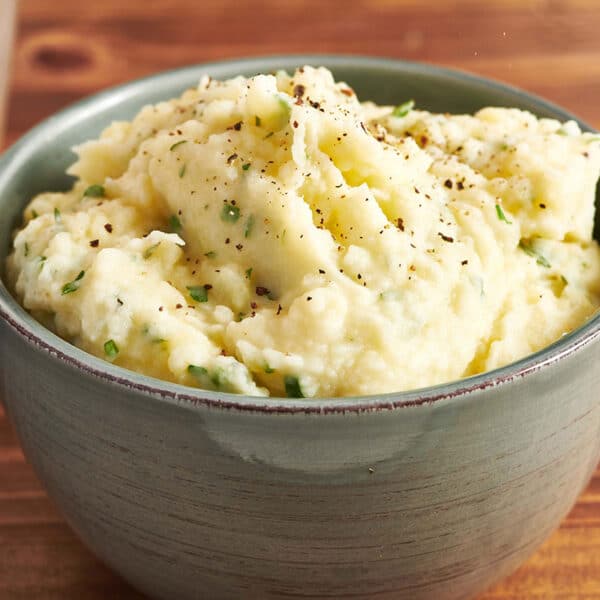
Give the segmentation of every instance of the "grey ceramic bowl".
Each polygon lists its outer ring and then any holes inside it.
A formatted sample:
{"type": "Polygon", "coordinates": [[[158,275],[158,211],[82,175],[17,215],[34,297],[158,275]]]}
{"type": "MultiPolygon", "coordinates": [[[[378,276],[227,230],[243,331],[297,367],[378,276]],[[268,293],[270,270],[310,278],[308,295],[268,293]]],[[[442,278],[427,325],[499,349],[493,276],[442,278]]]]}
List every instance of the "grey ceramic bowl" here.
{"type": "MultiPolygon", "coordinates": [[[[40,326],[0,287],[0,390],[29,460],[73,528],[98,556],[138,588],[157,598],[335,598],[454,599],[471,597],[516,568],[553,531],[572,506],[598,462],[600,447],[600,320],[598,316],[547,349],[507,367],[469,379],[413,392],[361,398],[307,400],[261,399],[206,392],[166,383],[115,367],[74,348],[40,326]]],[[[134,82],[87,99],[37,126],[0,159],[0,262],[4,262],[12,231],[27,200],[40,190],[65,188],[69,182],[62,172],[73,159],[69,147],[96,134],[113,119],[130,118],[143,104],[174,96],[207,73],[220,78],[309,64],[325,64],[366,98],[390,104],[414,97],[419,106],[439,111],[472,111],[487,104],[523,107],[543,116],[570,118],[563,110],[515,89],[464,74],[412,63],[351,57],[305,56],[255,59],[191,67],[134,82]]]]}

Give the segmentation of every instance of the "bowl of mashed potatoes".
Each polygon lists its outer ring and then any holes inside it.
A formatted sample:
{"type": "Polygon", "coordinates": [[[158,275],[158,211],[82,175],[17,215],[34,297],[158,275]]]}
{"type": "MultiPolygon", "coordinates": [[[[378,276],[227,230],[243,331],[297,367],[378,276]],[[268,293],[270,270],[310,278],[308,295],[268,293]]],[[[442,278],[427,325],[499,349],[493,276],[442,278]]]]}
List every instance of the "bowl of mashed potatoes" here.
{"type": "Polygon", "coordinates": [[[593,366],[600,357],[600,248],[594,238],[596,190],[600,168],[600,137],[560,108],[518,90],[463,73],[407,62],[353,57],[310,56],[265,58],[201,65],[153,76],[84,100],[33,129],[0,159],[0,265],[0,357],[3,398],[27,455],[72,527],[99,557],[144,592],[158,598],[326,596],[454,599],[472,596],[517,567],[558,526],[597,465],[600,449],[600,378],[593,366]]]}

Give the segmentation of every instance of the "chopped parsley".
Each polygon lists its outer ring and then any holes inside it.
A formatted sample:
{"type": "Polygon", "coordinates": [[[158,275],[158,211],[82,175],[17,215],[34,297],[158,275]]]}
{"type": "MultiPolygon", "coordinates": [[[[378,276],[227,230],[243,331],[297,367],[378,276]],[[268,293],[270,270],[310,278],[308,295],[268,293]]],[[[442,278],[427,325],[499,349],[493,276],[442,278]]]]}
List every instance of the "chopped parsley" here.
{"type": "Polygon", "coordinates": [[[414,108],[415,104],[414,100],[410,100],[397,106],[392,112],[392,116],[397,117],[404,117],[414,108]]]}
{"type": "Polygon", "coordinates": [[[499,204],[496,204],[495,207],[497,216],[500,221],[503,221],[508,224],[512,224],[512,221],[509,221],[506,216],[502,208],[499,204]]]}
{"type": "Polygon", "coordinates": [[[101,185],[97,184],[93,184],[86,188],[86,189],[83,193],[83,197],[105,197],[105,188],[101,185]]]}
{"type": "Polygon", "coordinates": [[[236,206],[232,204],[226,203],[223,207],[221,214],[221,220],[233,223],[237,222],[240,216],[240,209],[236,206]]]}
{"type": "Polygon", "coordinates": [[[169,151],[172,151],[179,146],[186,143],[188,141],[186,140],[179,140],[170,146],[169,151]]]}
{"type": "Polygon", "coordinates": [[[251,164],[252,163],[244,163],[246,164],[242,165],[242,169],[245,171],[246,171],[250,168],[251,164]]]}
{"type": "Polygon", "coordinates": [[[186,286],[191,298],[197,302],[204,303],[208,301],[208,289],[205,284],[204,286],[186,286]]]}
{"type": "Polygon", "coordinates": [[[181,221],[177,215],[171,215],[169,219],[169,227],[173,232],[177,233],[181,231],[182,227],[181,221]]]}
{"type": "Polygon", "coordinates": [[[246,279],[250,279],[252,274],[253,268],[248,268],[245,272],[246,279]]]}
{"type": "Polygon", "coordinates": [[[286,394],[287,398],[304,398],[298,377],[291,375],[286,375],[284,378],[284,382],[286,394]]]}
{"type": "Polygon", "coordinates": [[[145,249],[143,253],[143,258],[146,259],[150,258],[155,251],[157,249],[161,242],[158,242],[154,244],[145,249]]]}
{"type": "Polygon", "coordinates": [[[85,274],[85,271],[81,270],[75,279],[70,282],[66,283],[62,288],[62,295],[65,295],[74,292],[79,289],[81,281],[85,274]]]}
{"type": "Polygon", "coordinates": [[[119,353],[119,349],[117,345],[113,339],[108,339],[104,344],[104,351],[107,357],[112,358],[116,357],[119,353]]]}
{"type": "Polygon", "coordinates": [[[180,167],[179,172],[179,178],[183,178],[184,174],[185,176],[186,169],[186,165],[185,163],[180,167]]]}
{"type": "Polygon", "coordinates": [[[207,376],[208,371],[205,367],[189,364],[187,368],[188,373],[197,378],[201,380],[207,376]]]}
{"type": "Polygon", "coordinates": [[[536,259],[537,264],[546,268],[550,268],[552,266],[545,257],[539,253],[534,249],[532,241],[527,239],[522,238],[519,243],[519,248],[527,254],[532,257],[536,259]]]}
{"type": "Polygon", "coordinates": [[[254,215],[250,215],[247,220],[245,224],[244,233],[244,237],[246,238],[250,237],[255,221],[254,215]]]}

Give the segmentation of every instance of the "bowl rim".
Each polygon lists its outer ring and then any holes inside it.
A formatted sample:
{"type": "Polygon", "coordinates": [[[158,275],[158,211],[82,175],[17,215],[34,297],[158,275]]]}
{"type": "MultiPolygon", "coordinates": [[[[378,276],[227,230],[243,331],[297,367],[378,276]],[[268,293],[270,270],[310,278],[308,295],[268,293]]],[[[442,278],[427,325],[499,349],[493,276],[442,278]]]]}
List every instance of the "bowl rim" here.
{"type": "MultiPolygon", "coordinates": [[[[320,397],[297,399],[277,397],[260,397],[211,391],[169,382],[113,365],[70,344],[35,320],[12,296],[0,277],[0,317],[29,345],[89,377],[173,404],[278,414],[337,414],[379,411],[422,406],[479,395],[483,390],[506,385],[547,368],[556,362],[580,350],[600,337],[600,311],[596,311],[586,322],[543,349],[502,367],[461,379],[407,391],[348,397],[320,397]]],[[[108,108],[140,93],[148,83],[168,82],[196,72],[236,65],[245,70],[256,68],[257,72],[272,70],[282,63],[307,64],[323,64],[330,68],[353,65],[359,68],[388,68],[481,85],[525,99],[565,120],[575,120],[584,130],[595,131],[590,126],[556,104],[514,86],[457,69],[420,62],[381,57],[340,54],[275,54],[199,63],[157,73],[120,84],[83,98],[45,119],[27,132],[0,156],[0,185],[9,178],[11,165],[15,170],[31,151],[44,141],[44,135],[49,129],[90,109],[108,108]]]]}

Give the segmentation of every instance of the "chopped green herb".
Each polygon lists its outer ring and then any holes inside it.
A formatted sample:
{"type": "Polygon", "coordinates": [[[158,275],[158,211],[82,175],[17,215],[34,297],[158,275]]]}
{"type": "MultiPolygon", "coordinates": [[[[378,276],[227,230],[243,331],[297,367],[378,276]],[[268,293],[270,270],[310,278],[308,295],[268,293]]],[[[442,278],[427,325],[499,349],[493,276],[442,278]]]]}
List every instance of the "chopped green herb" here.
{"type": "Polygon", "coordinates": [[[410,100],[402,104],[401,104],[394,109],[391,116],[398,117],[404,117],[414,108],[415,104],[414,100],[410,100]]]}
{"type": "Polygon", "coordinates": [[[238,207],[228,203],[223,206],[221,213],[221,218],[223,221],[235,223],[239,219],[240,215],[240,210],[238,207]]]}
{"type": "Polygon", "coordinates": [[[97,184],[93,184],[88,187],[83,193],[83,197],[105,197],[105,188],[101,185],[97,184]]]}
{"type": "Polygon", "coordinates": [[[211,251],[204,253],[204,256],[208,258],[214,258],[216,256],[216,252],[212,251],[211,251]]]}
{"type": "Polygon", "coordinates": [[[595,136],[591,136],[587,138],[587,142],[586,143],[600,142],[600,136],[596,135],[595,136]]]}
{"type": "Polygon", "coordinates": [[[262,139],[267,139],[274,135],[274,132],[272,131],[268,133],[264,136],[264,138],[262,139]]]}
{"type": "Polygon", "coordinates": [[[169,150],[172,151],[179,146],[186,143],[188,141],[186,140],[179,140],[170,146],[169,150]]]}
{"type": "Polygon", "coordinates": [[[496,204],[495,207],[497,216],[500,221],[503,221],[508,224],[512,224],[512,221],[509,221],[506,216],[502,208],[499,204],[496,204]]]}
{"type": "Polygon", "coordinates": [[[254,226],[255,220],[255,219],[254,215],[250,215],[247,220],[245,224],[244,233],[244,237],[247,238],[251,235],[254,226]]]}
{"type": "Polygon", "coordinates": [[[54,209],[54,216],[56,224],[61,222],[61,215],[60,211],[56,206],[54,209]]]}
{"type": "Polygon", "coordinates": [[[176,215],[171,215],[169,218],[169,226],[170,230],[176,233],[180,232],[182,228],[182,225],[180,220],[178,216],[176,215]]]}
{"type": "Polygon", "coordinates": [[[205,286],[186,286],[192,299],[198,302],[203,303],[208,301],[208,288],[205,286]]]}
{"type": "Polygon", "coordinates": [[[247,314],[243,312],[239,312],[236,319],[237,322],[241,322],[246,315],[247,314]]]}
{"type": "Polygon", "coordinates": [[[68,294],[74,292],[79,289],[80,283],[85,274],[85,271],[81,270],[75,279],[70,282],[66,283],[62,288],[62,295],[68,294]]]}
{"type": "Polygon", "coordinates": [[[566,136],[568,135],[568,132],[563,128],[565,127],[561,127],[555,132],[557,135],[566,136]]]}
{"type": "Polygon", "coordinates": [[[245,171],[246,171],[250,168],[251,164],[252,163],[244,163],[246,164],[242,165],[242,169],[245,171]]]}
{"type": "Polygon", "coordinates": [[[39,216],[37,212],[38,211],[36,211],[32,209],[31,212],[31,218],[34,219],[38,217],[39,216]]]}
{"type": "Polygon", "coordinates": [[[179,178],[183,178],[184,174],[185,176],[186,169],[186,165],[185,163],[180,167],[179,172],[179,178]]]}
{"type": "Polygon", "coordinates": [[[262,126],[261,125],[261,120],[259,116],[255,116],[255,125],[258,127],[262,126]]]}
{"type": "Polygon", "coordinates": [[[284,378],[284,382],[286,394],[287,398],[304,398],[298,377],[291,375],[286,375],[284,378]]]}
{"type": "Polygon", "coordinates": [[[143,253],[143,258],[146,259],[150,258],[155,251],[161,243],[162,242],[158,242],[154,244],[145,249],[143,253]]]}
{"type": "Polygon", "coordinates": [[[26,258],[29,254],[30,249],[29,248],[29,244],[26,242],[25,241],[23,248],[23,253],[26,258]]]}
{"type": "Polygon", "coordinates": [[[271,374],[275,372],[275,369],[270,366],[269,364],[265,364],[264,368],[264,372],[267,374],[271,374]]]}
{"type": "Polygon", "coordinates": [[[230,382],[226,372],[223,368],[217,367],[210,376],[210,379],[217,389],[222,389],[229,386],[230,382]]]}
{"type": "Polygon", "coordinates": [[[568,281],[565,276],[561,274],[560,277],[562,282],[565,286],[568,285],[568,281]]]}
{"type": "Polygon", "coordinates": [[[187,372],[201,381],[206,377],[208,373],[207,369],[201,366],[198,366],[191,364],[187,367],[187,372]]]}
{"type": "Polygon", "coordinates": [[[47,259],[47,257],[45,256],[40,256],[39,258],[40,262],[40,266],[39,267],[40,271],[41,271],[47,259]]]}
{"type": "Polygon", "coordinates": [[[246,279],[250,279],[250,278],[252,274],[253,269],[252,268],[248,268],[245,272],[246,279]]]}
{"type": "Polygon", "coordinates": [[[119,349],[116,343],[111,339],[110,339],[104,343],[104,351],[106,355],[110,358],[113,358],[117,356],[119,352],[119,349]]]}
{"type": "Polygon", "coordinates": [[[537,264],[546,268],[550,268],[551,266],[547,259],[542,255],[535,250],[531,241],[526,239],[521,239],[519,243],[519,248],[527,254],[532,257],[536,258],[537,264]]]}
{"type": "Polygon", "coordinates": [[[167,342],[167,340],[163,338],[153,338],[151,341],[152,344],[163,344],[167,342]]]}

